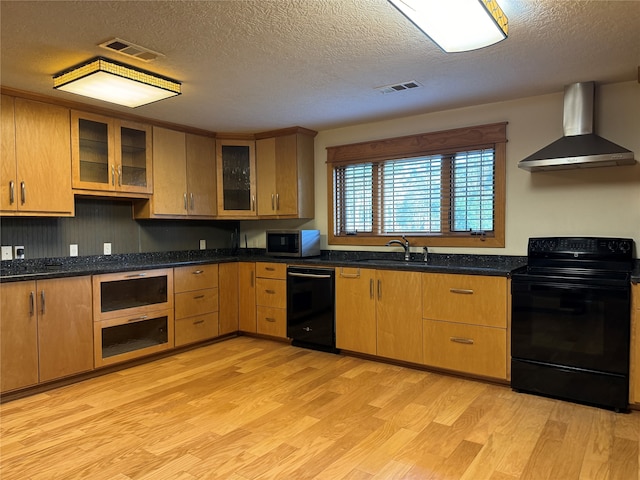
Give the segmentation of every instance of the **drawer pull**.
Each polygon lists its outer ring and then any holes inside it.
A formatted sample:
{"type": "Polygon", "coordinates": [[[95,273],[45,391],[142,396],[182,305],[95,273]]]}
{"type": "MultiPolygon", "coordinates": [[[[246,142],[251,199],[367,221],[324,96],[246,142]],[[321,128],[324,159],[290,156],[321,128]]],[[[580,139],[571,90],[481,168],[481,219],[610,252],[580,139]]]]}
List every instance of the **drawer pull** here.
{"type": "Polygon", "coordinates": [[[275,271],[275,268],[271,267],[265,267],[265,270],[270,271],[275,271]]]}
{"type": "Polygon", "coordinates": [[[144,320],[148,318],[148,315],[143,315],[141,316],[127,320],[127,322],[132,322],[144,320]]]}
{"type": "Polygon", "coordinates": [[[469,289],[465,289],[451,288],[450,291],[451,293],[462,294],[473,294],[474,292],[473,290],[469,289]]]}
{"type": "Polygon", "coordinates": [[[473,339],[458,337],[450,337],[450,341],[457,343],[465,344],[469,344],[470,345],[474,344],[474,340],[473,339]]]}
{"type": "Polygon", "coordinates": [[[126,275],[125,278],[133,278],[142,277],[146,276],[146,273],[138,273],[136,274],[126,275]]]}
{"type": "Polygon", "coordinates": [[[204,320],[196,320],[198,321],[194,321],[193,324],[194,325],[203,324],[204,322],[204,320]]]}
{"type": "Polygon", "coordinates": [[[277,293],[275,291],[270,289],[266,289],[265,292],[265,293],[269,294],[273,294],[277,293]]]}
{"type": "Polygon", "coordinates": [[[205,297],[205,295],[203,294],[199,295],[193,297],[194,301],[196,299],[200,299],[205,297]]]}
{"type": "Polygon", "coordinates": [[[193,272],[192,273],[192,274],[197,275],[204,273],[204,271],[202,270],[197,270],[193,272]]]}
{"type": "Polygon", "coordinates": [[[265,317],[265,320],[269,322],[274,323],[276,322],[276,319],[271,317],[265,317]]]}
{"type": "Polygon", "coordinates": [[[348,274],[344,273],[343,268],[344,267],[341,267],[340,272],[340,277],[345,278],[360,278],[360,270],[358,267],[357,272],[358,273],[352,274],[348,274]]]}

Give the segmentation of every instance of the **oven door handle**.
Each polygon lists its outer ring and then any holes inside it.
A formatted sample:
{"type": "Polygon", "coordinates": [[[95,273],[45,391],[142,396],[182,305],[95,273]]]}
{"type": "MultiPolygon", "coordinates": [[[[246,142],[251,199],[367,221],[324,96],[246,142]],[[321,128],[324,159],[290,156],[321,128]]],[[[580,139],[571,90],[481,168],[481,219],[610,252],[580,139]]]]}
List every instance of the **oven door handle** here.
{"type": "Polygon", "coordinates": [[[331,278],[331,275],[327,274],[310,274],[304,273],[288,272],[288,276],[296,277],[309,278],[331,278]]]}

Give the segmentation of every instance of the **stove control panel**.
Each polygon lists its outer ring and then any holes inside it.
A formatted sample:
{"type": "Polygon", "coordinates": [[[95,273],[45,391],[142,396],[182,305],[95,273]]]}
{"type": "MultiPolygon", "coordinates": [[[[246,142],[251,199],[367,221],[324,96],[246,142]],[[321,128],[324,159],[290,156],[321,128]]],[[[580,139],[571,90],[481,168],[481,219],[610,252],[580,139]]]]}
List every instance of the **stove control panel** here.
{"type": "Polygon", "coordinates": [[[577,258],[583,256],[596,257],[602,259],[610,258],[621,259],[632,259],[633,240],[625,238],[593,237],[545,237],[541,238],[530,238],[528,246],[528,256],[543,256],[549,258],[557,256],[573,256],[577,258]]]}

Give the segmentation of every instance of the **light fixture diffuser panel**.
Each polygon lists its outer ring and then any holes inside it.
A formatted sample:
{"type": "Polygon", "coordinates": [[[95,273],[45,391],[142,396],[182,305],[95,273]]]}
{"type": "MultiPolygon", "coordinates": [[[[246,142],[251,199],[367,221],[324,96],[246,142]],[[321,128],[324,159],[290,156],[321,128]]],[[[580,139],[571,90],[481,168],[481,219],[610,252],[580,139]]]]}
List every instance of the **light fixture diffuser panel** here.
{"type": "Polygon", "coordinates": [[[64,91],[134,108],[181,94],[181,84],[176,81],[99,57],[54,76],[54,88],[64,91]]]}
{"type": "Polygon", "coordinates": [[[133,108],[151,103],[177,95],[177,93],[161,89],[104,72],[97,72],[72,82],[59,87],[57,89],[64,91],[125,106],[133,108]]]}
{"type": "Polygon", "coordinates": [[[474,50],[494,44],[506,38],[508,30],[508,22],[506,17],[495,0],[388,0],[392,4],[440,47],[446,52],[450,53],[474,50]]]}

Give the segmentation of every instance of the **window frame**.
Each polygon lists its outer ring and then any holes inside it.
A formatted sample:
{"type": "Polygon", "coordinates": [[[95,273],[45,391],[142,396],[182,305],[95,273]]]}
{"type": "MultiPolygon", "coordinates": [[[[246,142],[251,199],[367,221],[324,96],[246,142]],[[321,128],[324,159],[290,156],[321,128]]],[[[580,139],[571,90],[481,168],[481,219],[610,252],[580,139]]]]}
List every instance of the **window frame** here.
{"type": "Polygon", "coordinates": [[[455,232],[420,234],[406,234],[412,246],[443,246],[484,248],[505,246],[505,203],[506,181],[506,122],[497,123],[383,139],[337,146],[327,147],[328,237],[328,245],[374,246],[383,245],[393,238],[398,238],[400,234],[359,233],[346,235],[335,235],[335,210],[334,171],[336,167],[363,163],[433,155],[450,155],[456,152],[478,150],[490,148],[494,149],[494,230],[489,234],[480,235],[476,232],[455,232]]]}

